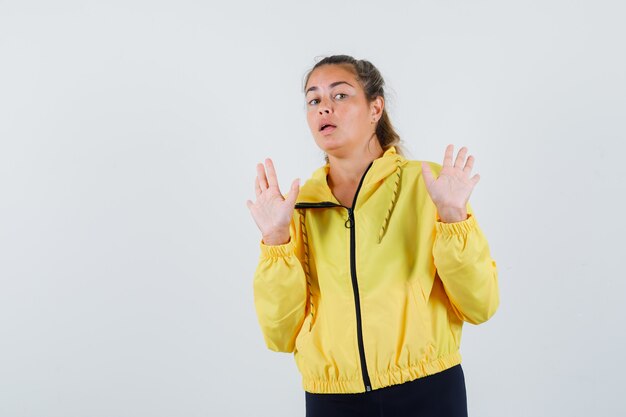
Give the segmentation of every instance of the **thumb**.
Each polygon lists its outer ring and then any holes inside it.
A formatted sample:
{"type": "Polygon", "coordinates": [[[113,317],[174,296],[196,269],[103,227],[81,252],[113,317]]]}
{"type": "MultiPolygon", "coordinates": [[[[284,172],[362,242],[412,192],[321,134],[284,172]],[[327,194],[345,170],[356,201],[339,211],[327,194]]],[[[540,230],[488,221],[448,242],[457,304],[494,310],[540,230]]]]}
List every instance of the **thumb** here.
{"type": "Polygon", "coordinates": [[[422,170],[423,175],[425,183],[427,187],[434,181],[434,177],[430,167],[428,163],[426,162],[421,162],[422,170]]]}
{"type": "Polygon", "coordinates": [[[291,206],[295,206],[295,205],[299,191],[300,179],[296,178],[292,183],[290,190],[288,194],[287,200],[291,206]]]}

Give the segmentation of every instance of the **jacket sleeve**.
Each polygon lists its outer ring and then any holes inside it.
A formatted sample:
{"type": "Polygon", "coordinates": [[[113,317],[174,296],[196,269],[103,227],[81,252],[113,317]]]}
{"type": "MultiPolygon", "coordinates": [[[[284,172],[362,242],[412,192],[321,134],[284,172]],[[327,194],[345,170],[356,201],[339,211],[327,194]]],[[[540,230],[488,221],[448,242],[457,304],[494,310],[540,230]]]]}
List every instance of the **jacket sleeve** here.
{"type": "Polygon", "coordinates": [[[300,230],[298,217],[299,213],[295,211],[290,227],[290,241],[281,245],[265,245],[261,239],[260,246],[261,252],[258,265],[256,269],[253,281],[254,302],[258,320],[267,346],[270,350],[281,352],[293,352],[295,345],[295,340],[304,321],[307,303],[307,283],[303,267],[298,257],[298,253],[301,248],[300,230]]]}
{"type": "Polygon", "coordinates": [[[452,223],[445,223],[437,219],[436,226],[436,234],[433,250],[434,263],[456,315],[461,319],[473,324],[479,324],[486,321],[493,316],[499,305],[498,273],[496,263],[491,257],[487,240],[478,225],[471,207],[468,202],[467,206],[468,218],[463,221],[452,223]]]}

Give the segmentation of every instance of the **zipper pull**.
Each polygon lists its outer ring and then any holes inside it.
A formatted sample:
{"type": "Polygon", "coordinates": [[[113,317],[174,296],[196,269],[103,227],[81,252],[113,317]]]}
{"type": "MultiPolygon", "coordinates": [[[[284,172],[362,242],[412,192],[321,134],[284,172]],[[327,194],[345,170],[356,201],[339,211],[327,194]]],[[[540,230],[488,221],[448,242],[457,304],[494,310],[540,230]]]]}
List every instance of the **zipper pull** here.
{"type": "Polygon", "coordinates": [[[353,213],[352,208],[347,208],[348,212],[348,218],[344,224],[345,227],[347,228],[351,228],[353,223],[353,213]]]}
{"type": "Polygon", "coordinates": [[[366,390],[367,392],[372,391],[371,386],[367,385],[366,386],[366,390]]]}

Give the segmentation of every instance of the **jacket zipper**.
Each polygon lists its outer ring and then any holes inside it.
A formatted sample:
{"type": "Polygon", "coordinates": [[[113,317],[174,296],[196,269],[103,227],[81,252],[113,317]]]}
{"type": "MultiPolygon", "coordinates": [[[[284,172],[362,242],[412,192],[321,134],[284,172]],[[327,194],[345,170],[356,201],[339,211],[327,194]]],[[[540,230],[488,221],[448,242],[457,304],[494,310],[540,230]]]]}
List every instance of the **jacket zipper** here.
{"type": "Polygon", "coordinates": [[[357,333],[360,357],[364,384],[366,392],[372,390],[366,363],[362,330],[362,324],[360,302],[358,287],[358,283],[356,271],[356,234],[354,210],[356,203],[357,197],[366,174],[372,165],[372,163],[370,163],[361,179],[355,194],[351,209],[348,207],[348,211],[350,226],[350,235],[351,239],[350,244],[350,252],[351,272],[355,303],[357,326],[357,333]]]}
{"type": "Polygon", "coordinates": [[[367,392],[372,390],[365,357],[362,327],[362,323],[360,301],[357,276],[356,271],[356,240],[355,223],[354,208],[356,204],[357,197],[365,177],[374,162],[372,162],[367,168],[360,181],[355,194],[351,209],[342,205],[331,202],[309,203],[303,202],[296,204],[296,208],[338,207],[342,207],[348,209],[348,220],[346,223],[350,229],[350,261],[351,277],[355,303],[357,330],[357,338],[364,385],[367,392]]]}

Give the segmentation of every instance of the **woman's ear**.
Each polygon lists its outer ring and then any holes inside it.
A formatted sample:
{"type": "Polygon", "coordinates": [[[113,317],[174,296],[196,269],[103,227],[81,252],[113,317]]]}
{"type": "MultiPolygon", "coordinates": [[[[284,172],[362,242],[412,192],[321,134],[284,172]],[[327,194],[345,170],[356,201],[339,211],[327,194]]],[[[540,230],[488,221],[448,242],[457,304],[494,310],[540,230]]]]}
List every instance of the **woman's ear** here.
{"type": "Polygon", "coordinates": [[[378,121],[382,116],[382,115],[384,108],[384,98],[381,96],[377,96],[370,104],[371,114],[372,118],[376,121],[378,121]]]}

